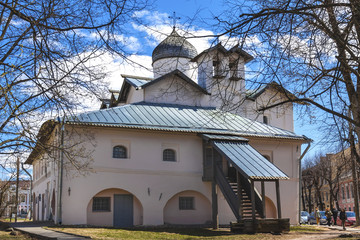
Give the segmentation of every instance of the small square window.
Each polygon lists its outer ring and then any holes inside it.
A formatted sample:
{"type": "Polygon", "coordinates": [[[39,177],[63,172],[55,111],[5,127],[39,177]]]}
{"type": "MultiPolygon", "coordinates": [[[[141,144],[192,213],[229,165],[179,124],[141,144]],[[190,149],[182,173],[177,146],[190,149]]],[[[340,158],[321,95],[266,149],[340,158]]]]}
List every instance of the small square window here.
{"type": "Polygon", "coordinates": [[[165,149],[163,152],[163,161],[174,162],[176,162],[176,154],[175,150],[171,149],[165,149]]]}
{"type": "Polygon", "coordinates": [[[182,210],[192,210],[196,209],[194,207],[194,197],[179,197],[179,209],[182,210]]]}
{"type": "Polygon", "coordinates": [[[120,146],[117,146],[113,147],[113,158],[127,158],[127,151],[126,147],[122,146],[118,145],[120,146]]]}
{"type": "Polygon", "coordinates": [[[110,211],[110,197],[94,197],[93,200],[92,210],[95,212],[96,211],[110,211]]]}

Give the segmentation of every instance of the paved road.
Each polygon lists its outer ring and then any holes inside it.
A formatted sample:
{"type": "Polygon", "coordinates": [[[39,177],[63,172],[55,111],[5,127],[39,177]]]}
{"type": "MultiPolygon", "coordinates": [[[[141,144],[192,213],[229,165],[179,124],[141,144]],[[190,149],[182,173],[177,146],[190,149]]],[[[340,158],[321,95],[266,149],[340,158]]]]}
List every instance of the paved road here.
{"type": "Polygon", "coordinates": [[[68,240],[86,240],[90,239],[89,237],[79,236],[74,235],[72,234],[57,232],[42,228],[45,226],[51,226],[55,225],[51,222],[19,222],[17,223],[10,223],[9,225],[16,230],[27,233],[28,234],[35,237],[39,237],[42,239],[47,239],[68,240]]]}

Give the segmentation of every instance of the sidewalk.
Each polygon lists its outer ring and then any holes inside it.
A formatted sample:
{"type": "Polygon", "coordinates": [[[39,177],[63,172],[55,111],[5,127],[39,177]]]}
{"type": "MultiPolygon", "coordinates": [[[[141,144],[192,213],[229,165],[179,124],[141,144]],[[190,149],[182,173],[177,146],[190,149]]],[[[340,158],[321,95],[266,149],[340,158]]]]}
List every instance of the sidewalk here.
{"type": "Polygon", "coordinates": [[[332,230],[336,230],[343,231],[347,233],[355,233],[360,234],[360,229],[355,227],[355,228],[352,226],[348,226],[347,225],[346,230],[343,230],[342,226],[334,225],[333,225],[329,227],[327,226],[325,226],[332,230]]]}
{"type": "Polygon", "coordinates": [[[75,235],[66,233],[58,232],[42,228],[48,226],[53,226],[55,225],[51,222],[20,222],[16,223],[9,223],[9,226],[19,231],[40,239],[52,239],[63,240],[61,239],[68,240],[86,240],[91,239],[90,237],[80,236],[75,235]]]}

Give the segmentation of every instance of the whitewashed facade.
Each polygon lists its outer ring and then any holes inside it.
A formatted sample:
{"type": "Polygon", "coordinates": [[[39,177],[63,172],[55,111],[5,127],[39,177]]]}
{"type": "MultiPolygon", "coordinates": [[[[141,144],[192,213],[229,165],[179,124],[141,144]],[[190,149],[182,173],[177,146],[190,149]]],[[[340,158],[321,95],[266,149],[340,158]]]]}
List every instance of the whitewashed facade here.
{"type": "MultiPolygon", "coordinates": [[[[212,222],[212,196],[211,181],[205,180],[205,139],[199,135],[210,133],[241,136],[247,139],[250,145],[288,176],[288,180],[280,180],[282,211],[282,217],[289,218],[294,225],[298,221],[299,185],[299,158],[301,154],[301,145],[308,140],[293,133],[293,110],[291,104],[262,112],[257,114],[257,107],[267,101],[280,100],[282,95],[273,84],[253,92],[250,99],[245,88],[244,64],[252,59],[250,55],[236,48],[228,50],[219,45],[199,54],[188,43],[180,42],[181,55],[162,48],[155,49],[153,55],[154,79],[130,76],[125,76],[124,84],[118,93],[112,93],[112,109],[103,104],[104,109],[80,116],[78,121],[70,118],[63,126],[54,120],[45,123],[39,133],[40,141],[56,147],[50,151],[34,150],[26,162],[33,165],[34,181],[34,219],[39,220],[53,219],[56,223],[107,226],[157,225],[170,224],[208,224],[212,222]],[[199,127],[181,125],[188,120],[181,118],[183,111],[205,112],[209,109],[223,109],[249,119],[241,131],[231,130],[221,127],[215,130],[205,124],[228,124],[221,120],[220,114],[199,127]],[[63,145],[65,149],[79,156],[76,161],[83,164],[80,171],[76,170],[66,150],[61,150],[63,145]],[[142,112],[130,107],[138,105],[146,109],[142,112]],[[120,125],[113,119],[118,117],[123,119],[120,125]],[[169,114],[162,110],[162,106],[174,114],[169,114]],[[159,124],[153,124],[152,118],[156,117],[159,124]],[[250,130],[257,125],[260,132],[250,130]],[[276,130],[285,134],[272,134],[276,130]],[[168,122],[177,122],[171,127],[168,122]],[[60,178],[61,172],[63,168],[62,182],[60,178]],[[142,122],[134,116],[135,112],[142,122]],[[280,130],[272,126],[284,129],[280,130]]],[[[218,215],[220,224],[228,224],[236,219],[221,189],[217,186],[218,215]]],[[[275,186],[267,181],[265,202],[267,218],[277,217],[275,186]]],[[[229,174],[231,166],[224,156],[219,160],[225,175],[229,174]]],[[[176,45],[178,40],[186,41],[174,32],[164,41],[176,45]]],[[[200,116],[192,122],[202,120],[200,116]]],[[[256,189],[261,185],[256,182],[256,189]]]]}

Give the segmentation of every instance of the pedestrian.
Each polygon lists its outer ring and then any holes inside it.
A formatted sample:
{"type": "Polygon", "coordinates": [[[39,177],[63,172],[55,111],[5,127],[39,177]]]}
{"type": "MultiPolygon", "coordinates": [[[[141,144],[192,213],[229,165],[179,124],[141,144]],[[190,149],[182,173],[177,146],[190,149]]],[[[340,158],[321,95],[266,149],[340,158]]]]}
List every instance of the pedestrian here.
{"type": "Polygon", "coordinates": [[[331,222],[333,214],[332,213],[330,210],[330,208],[326,208],[325,214],[327,221],[327,225],[330,226],[331,226],[331,222]]]}
{"type": "Polygon", "coordinates": [[[321,215],[318,209],[319,208],[316,208],[315,212],[314,216],[315,215],[317,225],[319,225],[320,221],[321,215]]]}
{"type": "Polygon", "coordinates": [[[340,212],[339,217],[341,221],[343,229],[344,230],[346,230],[345,226],[345,222],[347,218],[346,213],[344,208],[342,208],[340,212]]]}
{"type": "Polygon", "coordinates": [[[333,213],[334,225],[337,225],[337,221],[338,211],[335,207],[333,207],[332,212],[333,213]]]}

